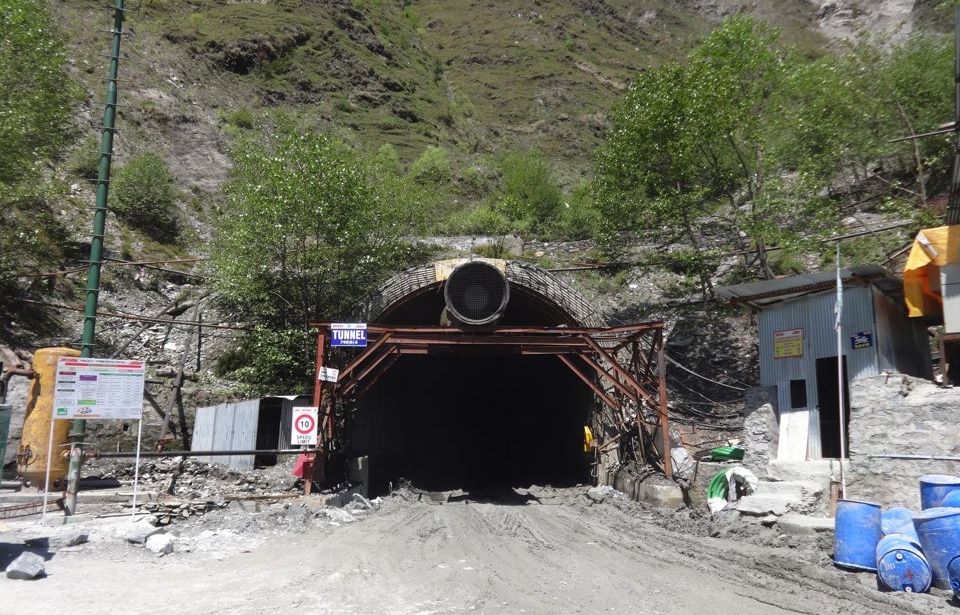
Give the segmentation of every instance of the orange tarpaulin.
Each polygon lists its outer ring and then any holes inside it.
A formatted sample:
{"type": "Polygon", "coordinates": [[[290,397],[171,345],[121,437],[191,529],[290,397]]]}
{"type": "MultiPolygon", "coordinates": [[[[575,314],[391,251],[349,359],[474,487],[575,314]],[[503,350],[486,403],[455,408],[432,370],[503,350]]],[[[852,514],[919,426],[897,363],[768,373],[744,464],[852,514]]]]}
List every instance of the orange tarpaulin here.
{"type": "Polygon", "coordinates": [[[952,225],[922,230],[918,233],[905,266],[903,280],[905,300],[909,317],[936,316],[942,313],[942,298],[940,294],[939,268],[944,265],[960,262],[960,225],[952,225]]]}

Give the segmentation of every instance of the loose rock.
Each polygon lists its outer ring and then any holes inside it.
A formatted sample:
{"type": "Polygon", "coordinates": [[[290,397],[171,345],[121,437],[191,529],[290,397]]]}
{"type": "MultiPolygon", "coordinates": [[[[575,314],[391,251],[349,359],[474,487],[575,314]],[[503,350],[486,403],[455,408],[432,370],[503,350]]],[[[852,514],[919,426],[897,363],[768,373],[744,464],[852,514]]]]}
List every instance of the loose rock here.
{"type": "Polygon", "coordinates": [[[6,569],[6,576],[11,579],[27,580],[39,578],[45,575],[45,570],[44,559],[39,555],[29,552],[24,552],[10,563],[6,569]]]}
{"type": "Polygon", "coordinates": [[[174,548],[174,538],[169,534],[155,534],[146,539],[145,546],[148,550],[156,554],[161,555],[172,553],[174,548]]]}
{"type": "Polygon", "coordinates": [[[125,534],[125,539],[129,542],[136,544],[144,544],[150,536],[165,532],[162,528],[155,526],[148,521],[142,520],[130,525],[125,534]]]}

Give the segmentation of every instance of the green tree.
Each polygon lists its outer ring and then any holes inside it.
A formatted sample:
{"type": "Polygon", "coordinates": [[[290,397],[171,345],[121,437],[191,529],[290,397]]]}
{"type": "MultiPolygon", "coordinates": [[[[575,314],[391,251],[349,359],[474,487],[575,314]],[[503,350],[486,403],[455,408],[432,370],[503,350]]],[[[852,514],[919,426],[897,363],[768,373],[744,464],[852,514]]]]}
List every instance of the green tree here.
{"type": "MultiPolygon", "coordinates": [[[[0,230],[0,315],[16,312],[28,317],[37,316],[32,310],[25,310],[19,300],[24,292],[43,289],[36,274],[49,269],[58,261],[66,234],[55,215],[55,199],[61,196],[63,189],[39,178],[41,164],[58,153],[70,136],[70,107],[74,99],[75,89],[62,69],[65,56],[62,33],[54,26],[47,3],[39,0],[0,0],[0,230]]],[[[9,319],[0,318],[0,333],[9,319]]]]}
{"type": "Polygon", "coordinates": [[[776,32],[744,17],[727,20],[695,50],[686,64],[673,63],[639,75],[625,98],[613,112],[613,129],[597,155],[596,202],[609,230],[665,229],[669,238],[683,238],[693,251],[685,257],[691,271],[697,272],[704,295],[712,294],[711,271],[706,264],[713,259],[712,244],[742,243],[744,234],[751,233],[762,268],[765,264],[766,224],[773,208],[783,203],[770,197],[769,171],[771,166],[764,137],[764,120],[770,105],[769,95],[781,78],[785,59],[775,47],[776,32]],[[701,224],[709,218],[710,226],[701,224]]]}
{"type": "Polygon", "coordinates": [[[384,173],[362,156],[331,137],[284,127],[266,145],[251,139],[242,140],[235,148],[233,176],[225,188],[229,213],[220,223],[212,255],[217,289],[245,317],[262,327],[244,343],[248,369],[236,374],[258,385],[302,387],[311,367],[312,344],[306,331],[311,320],[355,317],[361,301],[392,271],[409,261],[411,249],[402,239],[415,223],[419,205],[401,179],[384,173]]]}
{"type": "Polygon", "coordinates": [[[65,58],[65,52],[62,35],[53,23],[47,3],[39,0],[0,0],[0,144],[0,184],[9,185],[31,173],[38,161],[57,153],[69,136],[69,111],[75,92],[62,68],[65,58]]]}
{"type": "Polygon", "coordinates": [[[776,274],[766,248],[772,245],[793,251],[816,247],[818,237],[835,229],[841,218],[856,210],[865,199],[880,209],[907,203],[914,214],[926,207],[926,186],[945,175],[944,141],[889,143],[890,138],[933,128],[948,115],[950,54],[941,37],[924,35],[888,50],[866,42],[841,54],[809,61],[781,47],[777,31],[748,18],[730,17],[693,50],[685,63],[670,63],[640,74],[612,115],[613,128],[597,155],[594,194],[610,244],[617,231],[654,229],[660,240],[683,240],[691,250],[685,257],[689,271],[698,272],[703,293],[709,296],[717,252],[744,252],[744,267],[768,278],[776,274]]]}
{"type": "Polygon", "coordinates": [[[111,208],[122,219],[155,239],[166,241],[173,239],[177,233],[177,222],[175,205],[176,193],[171,175],[165,161],[157,155],[149,152],[137,156],[121,167],[114,177],[111,186],[111,208]]]}

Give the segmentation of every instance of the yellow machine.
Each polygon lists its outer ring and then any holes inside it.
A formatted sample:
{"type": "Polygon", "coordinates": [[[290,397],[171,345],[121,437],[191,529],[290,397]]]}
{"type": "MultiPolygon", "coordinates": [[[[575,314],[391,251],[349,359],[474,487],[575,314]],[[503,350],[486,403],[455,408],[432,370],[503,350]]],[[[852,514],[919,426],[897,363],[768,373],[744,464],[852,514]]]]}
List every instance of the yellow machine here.
{"type": "MultiPolygon", "coordinates": [[[[79,357],[79,351],[68,348],[47,348],[38,350],[34,355],[33,366],[36,373],[31,389],[23,427],[17,465],[19,474],[34,485],[43,486],[47,467],[47,450],[54,399],[57,361],[62,357],[79,357]]],[[[53,437],[53,452],[50,471],[51,484],[66,477],[68,468],[68,458],[62,454],[67,440],[70,427],[70,420],[55,421],[53,437]]]]}

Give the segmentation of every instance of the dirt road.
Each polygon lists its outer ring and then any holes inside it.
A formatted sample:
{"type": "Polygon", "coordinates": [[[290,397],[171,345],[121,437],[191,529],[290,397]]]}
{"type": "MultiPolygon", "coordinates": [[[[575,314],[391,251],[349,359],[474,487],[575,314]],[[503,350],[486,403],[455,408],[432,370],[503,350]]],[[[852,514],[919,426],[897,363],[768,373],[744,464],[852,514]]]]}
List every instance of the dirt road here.
{"type": "Polygon", "coordinates": [[[302,609],[311,613],[420,615],[452,613],[645,613],[649,614],[728,613],[740,615],[794,613],[839,615],[950,612],[945,593],[918,596],[880,593],[871,575],[843,573],[831,568],[825,554],[812,550],[765,547],[750,541],[706,537],[665,528],[664,517],[624,500],[592,502],[580,491],[565,490],[505,501],[484,502],[458,496],[440,504],[429,498],[391,496],[380,510],[354,523],[317,528],[306,533],[274,536],[247,552],[191,551],[158,558],[141,549],[116,541],[74,552],[58,553],[47,563],[48,578],[32,582],[0,580],[0,613],[38,612],[69,607],[73,615],[113,613],[254,614],[302,609]]]}

